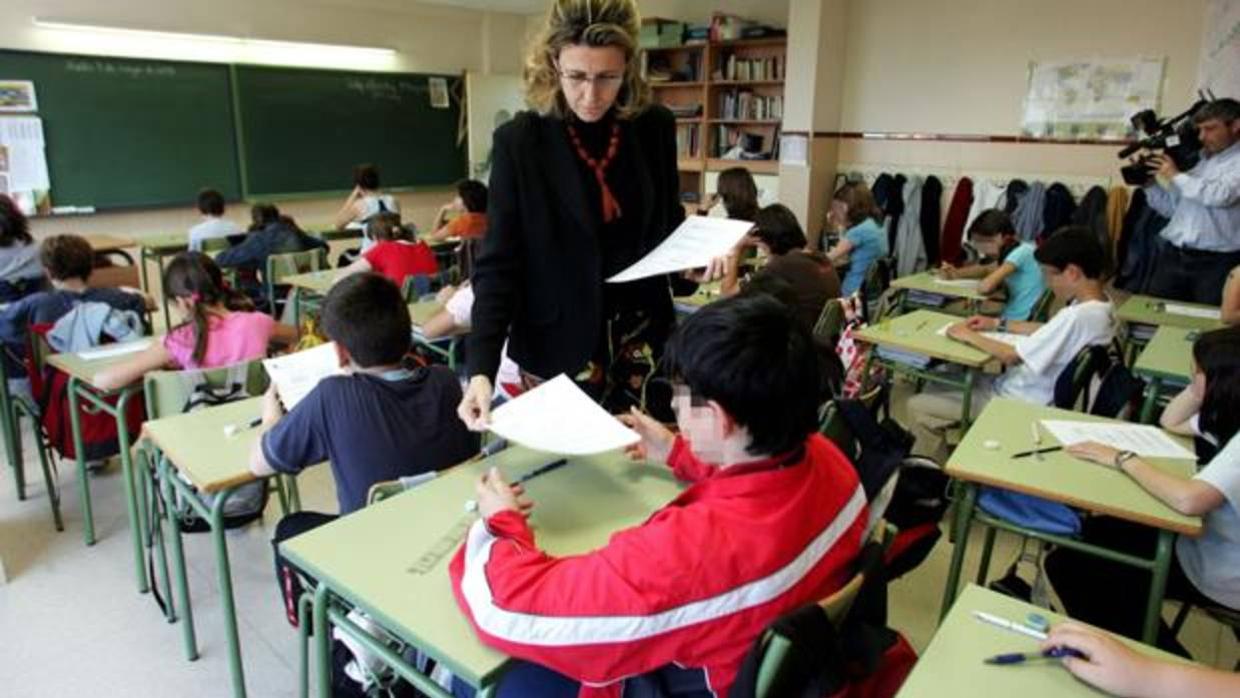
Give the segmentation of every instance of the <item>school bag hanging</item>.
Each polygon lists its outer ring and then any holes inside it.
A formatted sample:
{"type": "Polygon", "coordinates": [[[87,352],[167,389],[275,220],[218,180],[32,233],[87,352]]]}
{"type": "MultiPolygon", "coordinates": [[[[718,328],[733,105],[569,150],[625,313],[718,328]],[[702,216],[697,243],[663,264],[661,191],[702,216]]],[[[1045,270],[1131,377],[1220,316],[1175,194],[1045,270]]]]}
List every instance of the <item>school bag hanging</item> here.
{"type": "MultiPolygon", "coordinates": [[[[845,314],[844,325],[835,349],[844,367],[844,378],[841,396],[847,398],[855,398],[862,393],[865,380],[865,367],[871,347],[864,347],[855,339],[855,332],[865,327],[863,304],[858,296],[839,299],[845,314]]],[[[883,381],[882,368],[876,365],[871,367],[871,376],[878,381],[883,381]]]]}

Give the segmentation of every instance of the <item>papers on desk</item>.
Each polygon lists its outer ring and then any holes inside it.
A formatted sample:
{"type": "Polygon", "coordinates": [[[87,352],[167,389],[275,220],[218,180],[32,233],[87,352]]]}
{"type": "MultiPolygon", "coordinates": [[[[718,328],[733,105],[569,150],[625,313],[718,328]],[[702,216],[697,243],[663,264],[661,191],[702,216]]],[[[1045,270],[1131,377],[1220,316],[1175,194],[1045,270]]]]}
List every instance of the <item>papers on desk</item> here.
{"type": "Polygon", "coordinates": [[[637,443],[640,439],[639,435],[626,427],[591,399],[563,373],[556,377],[500,406],[492,412],[490,430],[512,442],[536,450],[565,455],[587,455],[618,449],[637,443]]]}
{"type": "Polygon", "coordinates": [[[1070,445],[1088,441],[1094,441],[1121,450],[1130,450],[1142,456],[1195,460],[1196,455],[1172,439],[1162,430],[1152,426],[1121,423],[1104,423],[1067,420],[1041,420],[1041,425],[1062,444],[1070,445]]]}
{"type": "Polygon", "coordinates": [[[1163,307],[1165,312],[1178,315],[1206,319],[1221,320],[1221,309],[1217,308],[1206,308],[1183,305],[1171,303],[1166,303],[1163,307]]]}
{"type": "Polygon", "coordinates": [[[981,279],[948,279],[934,278],[934,284],[964,289],[976,290],[980,283],[981,279]]]}
{"type": "MultiPolygon", "coordinates": [[[[984,337],[1015,347],[1024,336],[1019,334],[1006,332],[994,331],[983,331],[979,333],[984,337]]],[[[946,337],[948,329],[955,323],[948,323],[939,329],[936,334],[946,337]]]]}
{"type": "Polygon", "coordinates": [[[287,410],[292,410],[318,383],[324,377],[343,374],[333,342],[329,342],[310,349],[265,360],[263,364],[271,380],[275,385],[282,403],[287,410]]]}
{"type": "Polygon", "coordinates": [[[753,226],[751,222],[701,216],[690,216],[658,246],[639,261],[608,279],[608,283],[623,283],[653,276],[704,267],[713,259],[724,255],[736,245],[753,226]]]}
{"type": "Polygon", "coordinates": [[[119,344],[111,344],[92,349],[79,352],[78,357],[85,361],[90,361],[136,353],[145,350],[151,346],[151,340],[140,340],[119,344]]]}

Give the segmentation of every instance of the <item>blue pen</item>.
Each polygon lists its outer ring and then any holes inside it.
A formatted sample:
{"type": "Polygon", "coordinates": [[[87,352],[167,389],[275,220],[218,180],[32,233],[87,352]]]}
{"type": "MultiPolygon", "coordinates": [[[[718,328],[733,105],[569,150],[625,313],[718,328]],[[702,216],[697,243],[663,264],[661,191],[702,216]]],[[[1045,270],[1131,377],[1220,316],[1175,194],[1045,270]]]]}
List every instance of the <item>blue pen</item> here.
{"type": "Polygon", "coordinates": [[[521,484],[529,481],[539,476],[563,466],[569,462],[564,458],[560,458],[537,468],[531,471],[517,480],[514,484],[521,484]]]}
{"type": "Polygon", "coordinates": [[[984,663],[995,665],[1011,665],[1039,659],[1053,659],[1067,657],[1074,657],[1080,659],[1087,659],[1086,655],[1078,650],[1068,647],[1059,646],[1045,649],[1040,652],[1028,653],[1010,653],[996,655],[985,659],[984,663]]]}

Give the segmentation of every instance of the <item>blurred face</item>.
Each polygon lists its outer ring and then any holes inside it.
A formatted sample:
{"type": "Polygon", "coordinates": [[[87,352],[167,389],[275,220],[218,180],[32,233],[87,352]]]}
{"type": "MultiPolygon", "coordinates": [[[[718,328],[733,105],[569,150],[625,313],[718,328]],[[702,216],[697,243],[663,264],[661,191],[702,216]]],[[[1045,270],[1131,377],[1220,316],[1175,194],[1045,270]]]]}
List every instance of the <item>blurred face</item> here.
{"type": "Polygon", "coordinates": [[[1218,119],[1208,119],[1197,125],[1199,138],[1202,142],[1204,151],[1212,155],[1225,150],[1240,139],[1240,118],[1229,123],[1218,119]]]}
{"type": "Polygon", "coordinates": [[[995,258],[999,256],[1002,244],[1002,236],[973,236],[972,241],[973,245],[979,252],[988,257],[995,258]]]}
{"type": "Polygon", "coordinates": [[[1077,285],[1082,277],[1080,270],[1074,265],[1070,265],[1062,271],[1043,263],[1040,267],[1047,286],[1059,301],[1064,302],[1071,300],[1075,294],[1077,285]]]}
{"type": "Polygon", "coordinates": [[[718,463],[723,460],[726,423],[726,419],[721,419],[722,411],[716,403],[692,396],[688,387],[682,384],[676,384],[673,388],[672,406],[677,418],[677,422],[681,435],[688,443],[692,452],[700,459],[708,463],[718,463]]]}
{"type": "Polygon", "coordinates": [[[616,47],[597,47],[574,45],[564,47],[560,52],[557,62],[560,78],[561,90],[569,107],[578,118],[587,123],[592,123],[602,119],[615,103],[623,83],[626,63],[624,51],[616,47]]]}
{"type": "Polygon", "coordinates": [[[847,227],[849,207],[847,203],[837,199],[833,199],[828,214],[828,222],[838,227],[847,227]]]}

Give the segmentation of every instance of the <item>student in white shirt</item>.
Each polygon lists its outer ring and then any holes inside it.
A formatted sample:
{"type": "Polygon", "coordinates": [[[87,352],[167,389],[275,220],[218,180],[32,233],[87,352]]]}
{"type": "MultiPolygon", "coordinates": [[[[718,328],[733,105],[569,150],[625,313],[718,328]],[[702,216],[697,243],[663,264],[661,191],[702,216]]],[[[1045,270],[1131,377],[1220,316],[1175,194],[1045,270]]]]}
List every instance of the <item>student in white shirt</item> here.
{"type": "MultiPolygon", "coordinates": [[[[976,315],[949,328],[947,336],[995,356],[1006,368],[1004,375],[992,381],[980,380],[974,390],[970,407],[971,417],[976,416],[992,396],[1002,396],[1047,405],[1053,402],[1055,382],[1060,374],[1085,347],[1109,344],[1114,337],[1116,328],[1112,305],[1104,290],[1102,276],[1105,254],[1100,244],[1089,230],[1081,227],[1066,227],[1053,234],[1035,253],[1047,286],[1065,306],[1048,322],[1016,321],[976,315]],[[985,331],[998,331],[1025,336],[1013,345],[984,336],[985,331]]],[[[932,387],[909,399],[909,414],[933,442],[936,434],[959,420],[962,412],[962,397],[958,391],[946,391],[932,387]]]]}
{"type": "Polygon", "coordinates": [[[197,198],[197,207],[204,217],[202,221],[190,228],[188,246],[190,251],[202,252],[204,241],[211,239],[225,238],[243,233],[240,227],[233,222],[222,217],[225,210],[225,199],[219,191],[210,188],[199,191],[197,198]]]}
{"type": "MultiPolygon", "coordinates": [[[[447,286],[439,291],[435,299],[445,306],[420,327],[420,333],[423,338],[431,340],[467,333],[471,327],[472,308],[474,301],[474,294],[471,283],[467,280],[458,287],[447,286]]],[[[501,360],[497,374],[493,397],[511,398],[522,392],[524,387],[519,366],[507,355],[507,343],[501,348],[501,360]]]]}
{"type": "MultiPolygon", "coordinates": [[[[363,164],[354,168],[354,188],[337,214],[335,220],[337,229],[343,230],[354,224],[360,227],[376,214],[385,212],[392,213],[400,213],[400,207],[394,196],[381,192],[378,168],[370,164],[363,164]]],[[[369,246],[363,243],[363,251],[369,246]]]]}
{"type": "MultiPolygon", "coordinates": [[[[1185,478],[1164,472],[1135,454],[1095,443],[1076,444],[1066,450],[1078,458],[1122,471],[1146,491],[1181,514],[1204,517],[1204,533],[1197,538],[1179,537],[1165,592],[1167,598],[1240,609],[1240,437],[1235,436],[1240,429],[1240,328],[1230,327],[1203,334],[1193,345],[1194,376],[1191,385],[1173,400],[1164,413],[1163,426],[1178,432],[1205,436],[1222,447],[1193,478],[1185,478]]],[[[1066,549],[1058,549],[1047,557],[1044,567],[1069,616],[1135,638],[1140,636],[1151,573],[1066,549]]],[[[1156,530],[1100,515],[1087,520],[1083,532],[1084,541],[1144,556],[1152,556],[1156,530]]],[[[1182,648],[1164,627],[1159,639],[1159,646],[1184,655],[1182,648]]]]}

